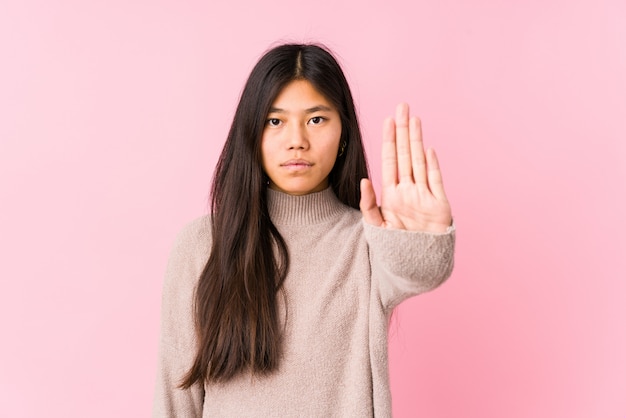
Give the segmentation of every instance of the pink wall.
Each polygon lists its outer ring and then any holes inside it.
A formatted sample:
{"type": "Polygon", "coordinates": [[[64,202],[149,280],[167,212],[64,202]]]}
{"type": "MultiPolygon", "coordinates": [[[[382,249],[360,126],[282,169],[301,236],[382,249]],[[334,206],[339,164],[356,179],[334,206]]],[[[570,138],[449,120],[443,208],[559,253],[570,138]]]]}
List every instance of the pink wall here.
{"type": "Polygon", "coordinates": [[[624,417],[626,413],[626,249],[624,238],[626,156],[626,4],[622,0],[430,1],[263,2],[4,0],[0,13],[0,302],[0,417],[136,417],[149,415],[156,357],[161,284],[167,256],[176,231],[187,221],[205,212],[210,176],[246,76],[259,55],[276,40],[317,40],[327,43],[341,58],[357,99],[375,179],[379,179],[379,132],[383,117],[393,112],[394,104],[405,99],[423,119],[427,142],[438,150],[458,227],[457,267],[451,280],[437,291],[410,301],[400,308],[392,328],[391,363],[395,414],[399,417],[624,417]]]}

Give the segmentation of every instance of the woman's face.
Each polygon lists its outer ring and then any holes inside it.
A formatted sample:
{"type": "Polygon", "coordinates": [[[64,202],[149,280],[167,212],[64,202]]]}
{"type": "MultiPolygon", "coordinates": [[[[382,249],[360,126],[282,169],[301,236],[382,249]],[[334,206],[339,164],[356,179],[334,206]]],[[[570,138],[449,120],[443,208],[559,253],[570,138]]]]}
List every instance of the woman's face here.
{"type": "Polygon", "coordinates": [[[306,80],[296,80],[289,83],[278,95],[272,105],[266,120],[261,143],[263,169],[270,179],[269,188],[293,195],[303,195],[324,190],[328,185],[328,178],[337,158],[342,128],[339,112],[306,80]]]}

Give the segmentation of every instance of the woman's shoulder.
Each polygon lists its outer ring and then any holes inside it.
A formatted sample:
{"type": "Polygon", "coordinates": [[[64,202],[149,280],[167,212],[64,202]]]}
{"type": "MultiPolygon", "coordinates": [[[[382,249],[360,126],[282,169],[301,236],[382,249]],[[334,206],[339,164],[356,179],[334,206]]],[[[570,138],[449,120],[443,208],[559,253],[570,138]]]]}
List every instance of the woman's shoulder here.
{"type": "Polygon", "coordinates": [[[195,255],[205,255],[210,248],[211,236],[211,224],[209,215],[204,215],[193,220],[184,225],[177,235],[174,242],[173,251],[182,255],[190,256],[195,255]]]}

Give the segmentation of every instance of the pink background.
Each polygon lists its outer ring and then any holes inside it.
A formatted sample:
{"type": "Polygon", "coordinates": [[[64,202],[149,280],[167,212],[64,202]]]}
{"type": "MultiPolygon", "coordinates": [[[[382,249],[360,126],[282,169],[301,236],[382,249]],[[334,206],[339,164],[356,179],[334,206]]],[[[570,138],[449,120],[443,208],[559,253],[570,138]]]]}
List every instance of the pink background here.
{"type": "Polygon", "coordinates": [[[380,125],[398,101],[408,101],[423,120],[426,141],[438,150],[458,229],[457,268],[443,288],[405,303],[398,312],[391,331],[391,372],[396,417],[625,417],[626,411],[626,247],[624,237],[626,158],[626,4],[622,0],[476,1],[378,1],[264,2],[4,0],[0,9],[0,325],[0,417],[138,417],[150,414],[156,362],[161,285],[167,257],[176,232],[189,220],[205,213],[211,173],[224,139],[243,83],[260,54],[277,40],[323,41],[337,52],[348,76],[358,105],[375,181],[379,180],[380,125]]]}

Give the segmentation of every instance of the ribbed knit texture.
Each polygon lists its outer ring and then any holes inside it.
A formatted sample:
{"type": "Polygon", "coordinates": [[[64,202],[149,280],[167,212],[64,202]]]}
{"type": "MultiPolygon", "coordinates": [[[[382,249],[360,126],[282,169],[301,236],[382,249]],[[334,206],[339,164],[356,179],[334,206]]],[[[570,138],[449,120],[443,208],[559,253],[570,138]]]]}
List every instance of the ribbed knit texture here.
{"type": "Polygon", "coordinates": [[[284,327],[284,351],[278,372],[262,377],[242,375],[226,383],[198,384],[188,390],[177,389],[178,383],[191,364],[196,349],[191,307],[194,288],[210,252],[210,225],[208,217],[197,219],[182,230],[178,237],[169,261],[163,290],[161,338],[154,417],[391,417],[387,354],[387,325],[392,309],[408,297],[433,289],[446,279],[452,271],[455,233],[453,226],[447,233],[439,234],[382,229],[363,223],[360,212],[341,204],[330,189],[300,197],[268,190],[270,216],[288,245],[290,256],[290,269],[278,300],[284,327]]]}

